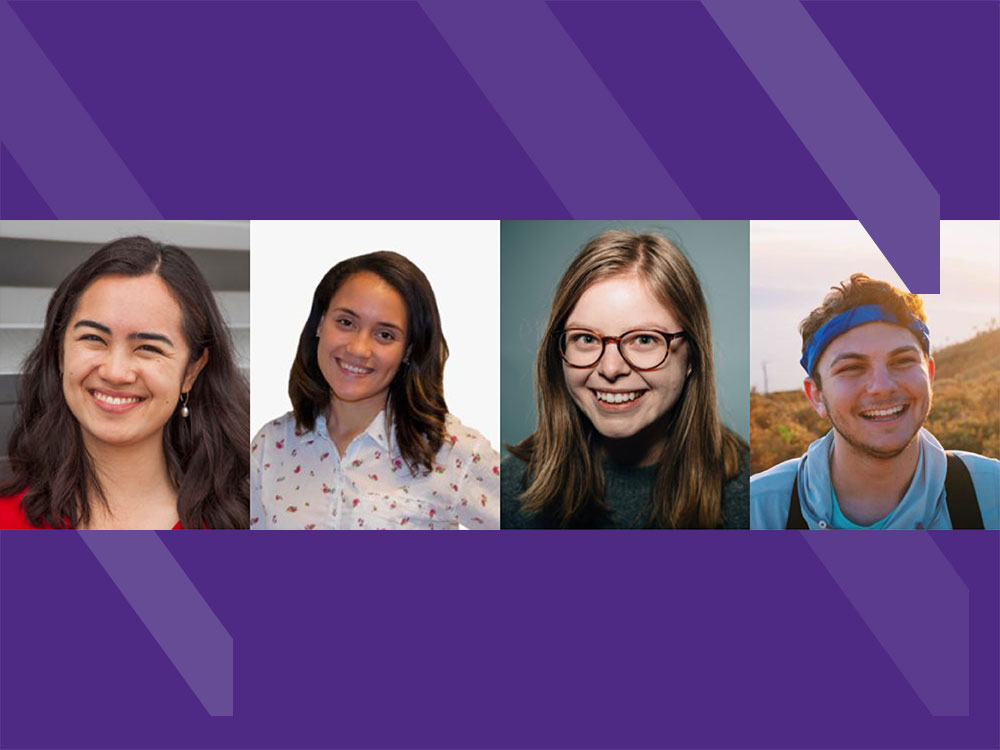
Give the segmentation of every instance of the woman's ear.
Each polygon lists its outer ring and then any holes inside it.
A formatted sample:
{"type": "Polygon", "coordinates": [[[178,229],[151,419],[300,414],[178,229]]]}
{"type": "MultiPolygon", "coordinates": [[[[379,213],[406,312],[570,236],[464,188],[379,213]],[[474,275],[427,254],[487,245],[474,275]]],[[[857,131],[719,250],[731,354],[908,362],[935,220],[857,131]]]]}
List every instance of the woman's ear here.
{"type": "Polygon", "coordinates": [[[185,393],[189,392],[201,371],[204,367],[208,360],[209,354],[209,350],[206,348],[198,359],[190,363],[187,367],[184,379],[182,384],[181,391],[185,393]]]}

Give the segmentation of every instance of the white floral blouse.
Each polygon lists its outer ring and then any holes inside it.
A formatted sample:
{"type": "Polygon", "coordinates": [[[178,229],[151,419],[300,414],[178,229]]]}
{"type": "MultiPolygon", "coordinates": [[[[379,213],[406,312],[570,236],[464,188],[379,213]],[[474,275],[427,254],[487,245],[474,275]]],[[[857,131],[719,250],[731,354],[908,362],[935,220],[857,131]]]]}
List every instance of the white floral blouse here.
{"type": "Polygon", "coordinates": [[[389,440],[384,410],[350,443],[342,459],[329,435],[325,418],[318,416],[314,432],[299,432],[292,411],[262,427],[251,443],[251,529],[458,529],[460,524],[469,529],[499,529],[499,456],[484,436],[464,426],[450,414],[446,416],[446,437],[431,473],[413,475],[389,440]]]}

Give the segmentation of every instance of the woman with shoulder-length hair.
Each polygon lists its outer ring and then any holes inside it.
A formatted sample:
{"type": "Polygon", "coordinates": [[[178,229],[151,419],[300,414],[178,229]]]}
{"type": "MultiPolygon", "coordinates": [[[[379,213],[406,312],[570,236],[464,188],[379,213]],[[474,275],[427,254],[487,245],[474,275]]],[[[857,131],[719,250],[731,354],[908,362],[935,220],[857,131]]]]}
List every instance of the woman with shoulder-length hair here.
{"type": "Polygon", "coordinates": [[[136,235],[106,244],[69,274],[50,299],[40,340],[27,358],[20,379],[19,414],[10,438],[8,454],[13,475],[0,489],[0,528],[242,529],[248,527],[248,478],[249,396],[247,383],[234,364],[230,336],[203,274],[184,251],[136,235]]]}
{"type": "Polygon", "coordinates": [[[722,424],[718,416],[709,318],[698,278],[683,253],[660,235],[610,231],[593,238],[572,262],[559,283],[535,366],[539,421],[535,432],[510,450],[502,468],[503,528],[748,528],[748,446],[722,424]]]}
{"type": "Polygon", "coordinates": [[[448,414],[443,391],[443,371],[448,352],[433,291],[424,274],[412,262],[395,252],[376,252],[341,261],[326,274],[317,287],[290,374],[288,391],[294,410],[262,427],[252,443],[251,527],[265,529],[410,529],[497,528],[499,524],[499,457],[484,437],[448,414]]]}

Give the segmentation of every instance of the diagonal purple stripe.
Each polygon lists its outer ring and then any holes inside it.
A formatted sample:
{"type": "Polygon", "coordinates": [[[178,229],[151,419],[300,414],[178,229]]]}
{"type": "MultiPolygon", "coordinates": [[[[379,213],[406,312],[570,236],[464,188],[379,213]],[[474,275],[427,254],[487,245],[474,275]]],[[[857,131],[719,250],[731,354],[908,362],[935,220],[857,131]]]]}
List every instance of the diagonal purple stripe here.
{"type": "Polygon", "coordinates": [[[156,533],[136,532],[79,532],[79,534],[211,716],[233,716],[233,639],[156,533]]]}
{"type": "Polygon", "coordinates": [[[7,0],[0,0],[0,67],[5,73],[0,79],[0,138],[58,218],[160,218],[160,213],[19,19],[7,0]]]}
{"type": "Polygon", "coordinates": [[[969,716],[970,638],[969,590],[927,532],[882,533],[842,532],[834,534],[803,532],[804,538],[932,715],[937,716],[969,716]]]}
{"type": "Polygon", "coordinates": [[[464,0],[422,0],[424,11],[574,218],[645,218],[650,215],[667,216],[673,219],[699,218],[692,206],[545,3],[540,0],[471,3],[464,0]]]}
{"type": "Polygon", "coordinates": [[[940,200],[937,192],[798,0],[773,0],[751,3],[740,0],[702,0],[705,7],[861,223],[911,291],[921,293],[938,293],[940,288],[940,200]]]}

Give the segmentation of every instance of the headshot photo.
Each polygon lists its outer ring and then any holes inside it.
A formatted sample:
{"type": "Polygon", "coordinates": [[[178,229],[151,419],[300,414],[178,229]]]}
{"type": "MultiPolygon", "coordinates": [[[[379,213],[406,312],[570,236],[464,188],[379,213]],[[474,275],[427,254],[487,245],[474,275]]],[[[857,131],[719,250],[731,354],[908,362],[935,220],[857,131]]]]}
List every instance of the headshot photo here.
{"type": "Polygon", "coordinates": [[[251,445],[251,529],[427,530],[486,530],[499,528],[500,506],[498,357],[499,315],[499,242],[497,222],[253,222],[253,346],[269,353],[254,360],[252,420],[258,429],[251,445]]]}
{"type": "Polygon", "coordinates": [[[858,222],[751,222],[751,421],[752,429],[751,528],[758,529],[1000,529],[1000,225],[996,222],[941,222],[941,293],[911,294],[858,222]]]}
{"type": "Polygon", "coordinates": [[[673,222],[501,221],[502,287],[502,428],[505,453],[501,470],[502,520],[503,529],[748,529],[749,426],[747,367],[748,226],[746,222],[679,221],[673,222]]]}
{"type": "Polygon", "coordinates": [[[0,529],[246,529],[249,525],[249,393],[245,373],[248,363],[247,338],[231,330],[248,324],[249,230],[247,222],[0,222],[0,334],[3,338],[2,410],[0,414],[5,448],[0,470],[0,529]]]}

